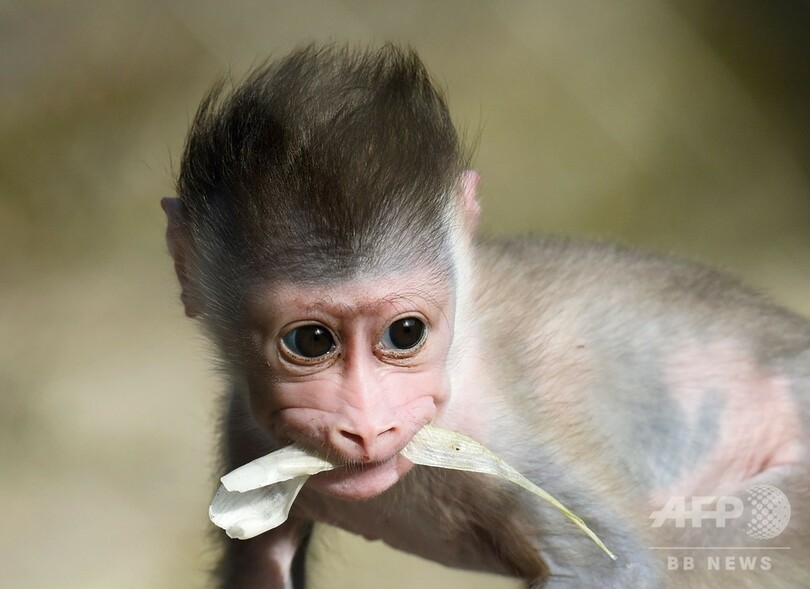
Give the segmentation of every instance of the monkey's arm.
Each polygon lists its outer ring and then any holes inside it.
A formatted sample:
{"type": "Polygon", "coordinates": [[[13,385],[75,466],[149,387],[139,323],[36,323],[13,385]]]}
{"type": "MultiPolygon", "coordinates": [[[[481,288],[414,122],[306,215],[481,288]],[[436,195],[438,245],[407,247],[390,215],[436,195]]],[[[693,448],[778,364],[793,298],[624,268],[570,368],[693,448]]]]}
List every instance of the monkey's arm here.
{"type": "MultiPolygon", "coordinates": [[[[219,587],[223,589],[250,589],[258,587],[270,589],[300,589],[304,588],[303,559],[305,550],[312,528],[312,522],[293,508],[288,520],[279,527],[249,540],[228,539],[222,531],[225,545],[219,568],[219,587]]],[[[233,386],[227,396],[223,419],[223,444],[224,472],[228,472],[274,449],[272,443],[256,424],[252,417],[246,392],[237,386],[233,386]]]]}
{"type": "Polygon", "coordinates": [[[308,520],[291,518],[275,529],[249,540],[228,540],[220,567],[220,588],[225,589],[244,589],[260,587],[271,589],[300,589],[304,588],[303,577],[303,566],[295,566],[302,562],[303,552],[313,525],[308,520]]]}

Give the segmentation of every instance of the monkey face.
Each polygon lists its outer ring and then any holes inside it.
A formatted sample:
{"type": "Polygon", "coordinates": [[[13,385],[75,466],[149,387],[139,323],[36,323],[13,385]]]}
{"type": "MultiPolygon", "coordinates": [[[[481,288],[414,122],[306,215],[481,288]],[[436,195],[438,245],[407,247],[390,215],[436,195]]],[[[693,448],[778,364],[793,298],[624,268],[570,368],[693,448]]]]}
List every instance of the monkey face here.
{"type": "Polygon", "coordinates": [[[312,448],[330,459],[345,463],[347,467],[314,476],[310,487],[344,498],[359,499],[373,497],[396,483],[413,465],[398,454],[422,425],[432,422],[445,405],[450,390],[446,363],[453,332],[454,303],[449,284],[425,272],[417,275],[397,276],[323,286],[277,285],[254,293],[248,305],[247,322],[256,357],[250,378],[251,402],[255,418],[280,444],[295,442],[312,448]]]}

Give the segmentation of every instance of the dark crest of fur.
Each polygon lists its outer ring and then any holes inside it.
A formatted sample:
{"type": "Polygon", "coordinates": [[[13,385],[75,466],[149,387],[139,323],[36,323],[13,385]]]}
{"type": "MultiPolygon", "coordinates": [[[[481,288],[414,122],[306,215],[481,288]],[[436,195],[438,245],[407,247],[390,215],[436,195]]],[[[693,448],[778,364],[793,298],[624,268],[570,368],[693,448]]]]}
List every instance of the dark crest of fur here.
{"type": "Polygon", "coordinates": [[[291,280],[303,284],[343,280],[358,272],[385,272],[423,263],[447,265],[447,214],[466,161],[444,100],[415,52],[388,45],[377,51],[355,52],[346,49],[306,47],[275,63],[261,66],[233,91],[226,93],[222,82],[202,101],[189,133],[177,186],[185,214],[187,235],[193,245],[193,255],[205,275],[217,274],[221,284],[204,288],[212,295],[244,290],[243,278],[291,280]]]}

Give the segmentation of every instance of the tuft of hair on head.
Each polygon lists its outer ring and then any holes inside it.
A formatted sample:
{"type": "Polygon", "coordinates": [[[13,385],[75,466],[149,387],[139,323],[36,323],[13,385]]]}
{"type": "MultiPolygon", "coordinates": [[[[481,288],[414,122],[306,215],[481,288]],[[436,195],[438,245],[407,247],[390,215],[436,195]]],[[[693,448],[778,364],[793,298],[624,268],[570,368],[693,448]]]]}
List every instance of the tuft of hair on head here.
{"type": "Polygon", "coordinates": [[[303,284],[344,280],[356,274],[394,272],[418,264],[450,268],[447,220],[456,200],[459,179],[468,162],[443,98],[415,51],[388,44],[377,50],[359,51],[344,47],[307,45],[280,60],[260,65],[233,89],[221,81],[204,98],[190,127],[177,183],[192,253],[205,279],[218,282],[202,286],[214,309],[235,297],[247,287],[242,281],[288,280],[303,284]]]}

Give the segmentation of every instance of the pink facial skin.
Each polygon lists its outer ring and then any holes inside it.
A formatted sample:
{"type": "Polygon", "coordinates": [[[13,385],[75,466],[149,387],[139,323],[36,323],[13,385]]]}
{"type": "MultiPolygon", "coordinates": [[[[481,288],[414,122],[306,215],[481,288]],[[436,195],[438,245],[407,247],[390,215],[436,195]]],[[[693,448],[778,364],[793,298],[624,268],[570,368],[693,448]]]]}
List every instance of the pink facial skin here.
{"type": "Polygon", "coordinates": [[[427,272],[323,286],[276,285],[256,293],[248,304],[247,326],[256,349],[255,369],[250,371],[251,404],[256,419],[281,445],[293,440],[347,466],[312,477],[308,486],[337,497],[356,500],[372,498],[395,484],[413,465],[399,454],[420,427],[435,420],[447,403],[450,387],[445,363],[452,339],[454,306],[451,291],[427,272]],[[298,358],[288,352],[281,339],[294,328],[315,323],[327,328],[334,337],[335,350],[315,360],[298,358]],[[388,348],[381,340],[392,322],[408,317],[420,318],[427,327],[422,343],[405,351],[388,348]]]}

